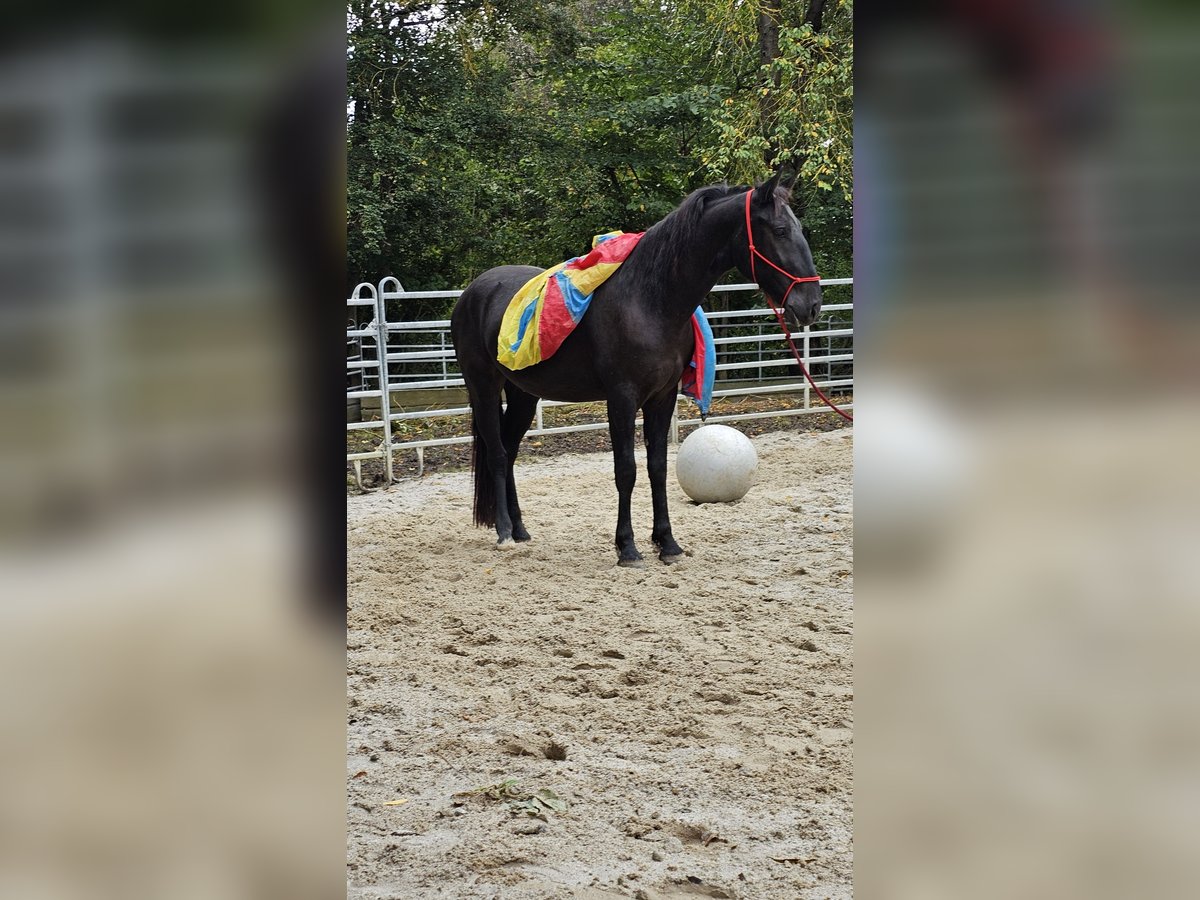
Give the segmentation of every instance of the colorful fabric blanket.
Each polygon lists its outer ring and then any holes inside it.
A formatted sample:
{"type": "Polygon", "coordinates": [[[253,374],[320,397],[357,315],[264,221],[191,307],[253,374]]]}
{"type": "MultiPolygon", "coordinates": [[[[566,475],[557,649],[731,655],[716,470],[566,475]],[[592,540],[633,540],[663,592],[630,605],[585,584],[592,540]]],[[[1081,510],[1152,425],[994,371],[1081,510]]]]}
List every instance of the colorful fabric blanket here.
{"type": "MultiPolygon", "coordinates": [[[[552,356],[583,317],[597,288],[615,272],[641,239],[643,233],[611,232],[594,237],[590,253],[564,262],[532,278],[516,294],[505,311],[498,339],[498,360],[504,367],[515,371],[541,362],[552,356]]],[[[706,415],[710,406],[715,372],[715,352],[711,329],[701,308],[697,307],[692,318],[695,347],[692,360],[682,379],[683,393],[695,401],[702,415],[706,415]]]]}

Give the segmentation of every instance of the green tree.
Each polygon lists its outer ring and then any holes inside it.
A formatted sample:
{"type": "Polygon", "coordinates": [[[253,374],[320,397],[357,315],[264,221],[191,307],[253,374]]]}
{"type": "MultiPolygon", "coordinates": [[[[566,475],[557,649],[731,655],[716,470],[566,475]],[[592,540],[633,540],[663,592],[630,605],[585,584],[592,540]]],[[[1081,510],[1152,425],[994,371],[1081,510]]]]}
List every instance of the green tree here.
{"type": "Polygon", "coordinates": [[[583,251],[594,233],[613,229],[642,230],[663,216],[691,189],[715,181],[750,183],[784,164],[797,167],[817,260],[824,274],[850,271],[850,4],[842,1],[812,22],[812,5],[770,6],[772,0],[523,0],[493,0],[485,3],[352,1],[348,6],[349,269],[355,281],[394,273],[408,289],[459,287],[488,267],[507,262],[547,265],[583,251]],[[777,49],[763,57],[758,22],[763,13],[776,25],[777,49]]]}

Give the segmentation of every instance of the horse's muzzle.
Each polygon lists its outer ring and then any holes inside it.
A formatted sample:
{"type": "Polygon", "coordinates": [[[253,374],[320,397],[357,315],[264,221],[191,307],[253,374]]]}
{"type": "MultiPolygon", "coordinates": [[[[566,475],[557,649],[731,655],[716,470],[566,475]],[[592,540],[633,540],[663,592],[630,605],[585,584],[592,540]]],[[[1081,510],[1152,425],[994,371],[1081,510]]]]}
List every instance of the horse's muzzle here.
{"type": "Polygon", "coordinates": [[[797,328],[807,327],[814,323],[820,314],[822,305],[822,295],[819,285],[815,284],[809,285],[803,285],[802,290],[794,291],[786,302],[785,311],[786,316],[791,325],[797,328]]]}

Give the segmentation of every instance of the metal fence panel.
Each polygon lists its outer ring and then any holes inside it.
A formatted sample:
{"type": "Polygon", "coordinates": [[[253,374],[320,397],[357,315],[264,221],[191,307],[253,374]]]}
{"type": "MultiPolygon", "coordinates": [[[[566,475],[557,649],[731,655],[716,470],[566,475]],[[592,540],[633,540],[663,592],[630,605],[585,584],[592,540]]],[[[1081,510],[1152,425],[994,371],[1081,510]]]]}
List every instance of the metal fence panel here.
{"type": "MultiPolygon", "coordinates": [[[[406,292],[395,277],[387,276],[376,285],[360,283],[347,300],[347,405],[368,400],[379,402],[380,417],[376,420],[348,421],[346,431],[379,430],[381,439],[376,449],[346,453],[361,487],[361,463],[363,459],[383,458],[388,483],[394,481],[393,454],[398,451],[415,451],[422,471],[425,448],[469,443],[470,434],[406,441],[397,440],[392,428],[393,422],[465,415],[470,407],[453,402],[437,409],[392,411],[394,397],[402,407],[413,392],[463,387],[449,334],[449,319],[388,321],[388,301],[458,298],[462,290],[406,292]],[[359,309],[372,311],[371,322],[364,323],[359,309]]],[[[777,394],[802,394],[804,404],[796,408],[707,416],[708,422],[730,422],[822,412],[824,404],[813,406],[809,382],[784,371],[796,366],[770,309],[758,306],[705,312],[713,328],[717,354],[715,398],[777,394]],[[730,387],[722,387],[735,372],[745,373],[730,387]]],[[[791,335],[817,385],[823,389],[853,390],[853,302],[840,300],[823,306],[826,319],[791,335]]],[[[540,401],[529,437],[605,429],[606,422],[545,427],[542,408],[578,405],[554,401],[540,401]]],[[[713,294],[758,294],[758,288],[753,283],[715,286],[713,294]]],[[[700,417],[682,418],[677,414],[671,428],[672,441],[677,440],[678,428],[701,424],[700,417]]],[[[821,280],[822,287],[851,287],[851,277],[821,280]]]]}

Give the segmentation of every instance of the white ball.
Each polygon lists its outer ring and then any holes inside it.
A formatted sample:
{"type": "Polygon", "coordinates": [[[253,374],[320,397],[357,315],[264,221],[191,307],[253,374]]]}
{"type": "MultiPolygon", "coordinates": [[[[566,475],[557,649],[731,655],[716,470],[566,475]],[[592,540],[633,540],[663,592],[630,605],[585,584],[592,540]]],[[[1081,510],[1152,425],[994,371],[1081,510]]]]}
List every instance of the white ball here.
{"type": "Polygon", "coordinates": [[[679,449],[676,461],[677,480],[684,491],[691,499],[699,503],[736,501],[742,498],[752,486],[758,463],[756,451],[751,441],[738,430],[722,425],[701,425],[684,440],[679,449]]]}
{"type": "Polygon", "coordinates": [[[908,380],[902,389],[878,387],[855,394],[854,476],[856,539],[870,549],[871,565],[908,567],[926,562],[961,531],[966,500],[972,487],[975,454],[969,432],[947,409],[939,396],[908,380]]]}

